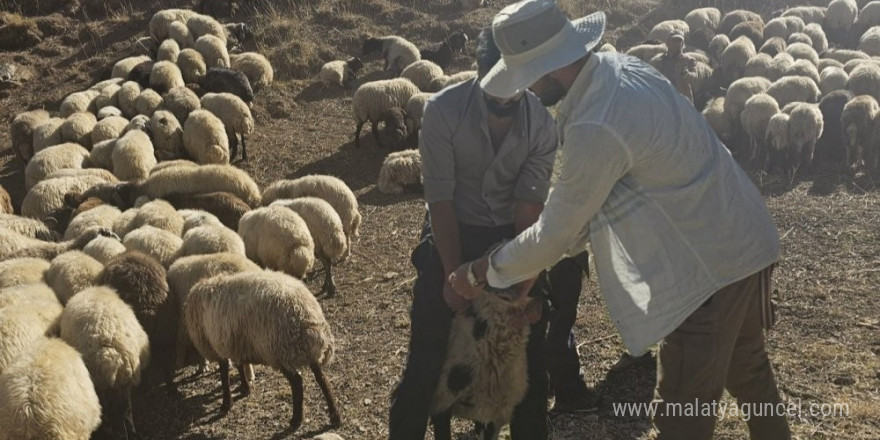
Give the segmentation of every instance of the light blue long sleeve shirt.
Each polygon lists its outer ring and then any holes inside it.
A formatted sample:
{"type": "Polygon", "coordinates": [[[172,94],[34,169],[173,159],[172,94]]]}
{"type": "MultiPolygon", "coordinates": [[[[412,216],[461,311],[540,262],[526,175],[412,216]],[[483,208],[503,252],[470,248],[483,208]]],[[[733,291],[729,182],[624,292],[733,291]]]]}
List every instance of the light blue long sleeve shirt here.
{"type": "Polygon", "coordinates": [[[759,192],[703,118],[658,71],[635,58],[618,54],[592,54],[560,105],[557,121],[561,143],[561,173],[537,222],[491,256],[487,278],[492,287],[505,287],[530,278],[566,255],[575,255],[591,244],[600,285],[612,319],[630,353],[640,354],[674,330],[716,290],[766,268],[778,259],[779,235],[759,192]]]}

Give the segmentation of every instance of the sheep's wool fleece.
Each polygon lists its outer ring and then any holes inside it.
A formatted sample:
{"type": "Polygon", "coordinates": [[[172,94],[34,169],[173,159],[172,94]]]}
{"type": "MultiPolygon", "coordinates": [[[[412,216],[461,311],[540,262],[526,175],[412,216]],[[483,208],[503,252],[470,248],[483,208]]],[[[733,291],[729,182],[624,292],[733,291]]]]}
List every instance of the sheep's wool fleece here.
{"type": "Polygon", "coordinates": [[[515,407],[525,395],[527,384],[526,346],[529,333],[529,326],[518,329],[508,323],[509,311],[514,305],[494,294],[478,296],[466,312],[457,314],[453,319],[446,358],[432,405],[431,413],[436,414],[448,410],[456,416],[485,423],[493,422],[502,425],[510,421],[515,407]]]}
{"type": "Polygon", "coordinates": [[[238,232],[244,242],[247,257],[269,269],[280,270],[298,277],[304,276],[311,268],[314,263],[314,242],[306,224],[299,215],[288,209],[278,206],[271,206],[253,210],[243,215],[240,221],[238,232]]]}
{"type": "Polygon", "coordinates": [[[185,320],[188,332],[197,350],[209,360],[256,361],[274,368],[292,371],[313,364],[325,366],[332,361],[335,349],[335,341],[319,303],[302,282],[288,275],[270,271],[258,271],[211,278],[193,286],[185,306],[185,320]]]}
{"type": "Polygon", "coordinates": [[[49,269],[50,264],[48,261],[37,258],[18,258],[0,262],[0,289],[34,283],[42,281],[45,271],[49,269]]]}
{"type": "Polygon", "coordinates": [[[50,336],[55,333],[54,329],[58,316],[63,312],[60,304],[44,301],[42,302],[28,302],[0,309],[0,377],[5,371],[6,367],[10,365],[36,341],[45,336],[50,336]]]}
{"type": "Polygon", "coordinates": [[[21,304],[40,302],[47,302],[60,305],[53,290],[47,284],[37,281],[33,283],[4,288],[0,289],[0,309],[21,304]]]}
{"type": "Polygon", "coordinates": [[[84,361],[91,374],[96,390],[118,389],[139,384],[142,369],[149,360],[149,346],[147,334],[138,322],[133,310],[121,300],[113,289],[106,287],[93,287],[82,291],[73,297],[65,307],[61,317],[61,338],[82,353],[84,361]]]}
{"type": "Polygon", "coordinates": [[[61,340],[41,338],[26,354],[15,361],[0,378],[0,427],[0,440],[88,439],[101,422],[101,408],[87,369],[79,353],[61,340]]]}

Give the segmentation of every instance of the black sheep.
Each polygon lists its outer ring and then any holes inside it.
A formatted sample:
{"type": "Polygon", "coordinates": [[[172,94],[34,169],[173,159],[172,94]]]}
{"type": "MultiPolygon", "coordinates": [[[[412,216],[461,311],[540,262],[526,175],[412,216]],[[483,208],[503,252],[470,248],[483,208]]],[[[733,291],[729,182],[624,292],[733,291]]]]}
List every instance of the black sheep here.
{"type": "Polygon", "coordinates": [[[209,69],[199,85],[204,92],[225,93],[231,93],[242,99],[245,103],[250,104],[254,98],[253,90],[248,79],[242,72],[232,69],[226,68],[214,67],[209,69]]]}
{"type": "Polygon", "coordinates": [[[451,62],[455,53],[463,51],[468,41],[468,36],[459,30],[448,37],[447,39],[428,48],[420,50],[420,54],[422,59],[431,61],[445,69],[451,62]]]}

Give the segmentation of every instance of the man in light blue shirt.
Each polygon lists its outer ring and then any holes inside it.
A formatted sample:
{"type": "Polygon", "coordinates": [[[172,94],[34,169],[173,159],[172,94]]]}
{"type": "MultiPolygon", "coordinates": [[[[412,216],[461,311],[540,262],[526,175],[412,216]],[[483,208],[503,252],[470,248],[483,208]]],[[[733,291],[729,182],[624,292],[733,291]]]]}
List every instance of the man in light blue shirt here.
{"type": "MultiPolygon", "coordinates": [[[[598,13],[571,22],[552,0],[528,0],[507,7],[494,18],[493,33],[504,58],[480,82],[485,91],[503,98],[529,88],[548,106],[561,102],[556,120],[561,144],[562,171],[538,221],[492,255],[462,266],[449,277],[457,293],[466,299],[485,293],[483,287],[503,288],[531,279],[544,268],[591,245],[602,291],[611,315],[629,352],[637,355],[659,341],[656,426],[660,439],[711,439],[716,418],[711,416],[682,417],[668,404],[696,405],[719,400],[725,388],[743,404],[777,403],[780,399],[764,345],[763,328],[769,310],[766,292],[771,268],[778,258],[779,236],[759,192],[693,106],[656,70],[635,58],[619,54],[589,53],[604,32],[604,14],[598,13]]],[[[784,415],[752,417],[748,422],[752,439],[790,439],[784,415]]]]}

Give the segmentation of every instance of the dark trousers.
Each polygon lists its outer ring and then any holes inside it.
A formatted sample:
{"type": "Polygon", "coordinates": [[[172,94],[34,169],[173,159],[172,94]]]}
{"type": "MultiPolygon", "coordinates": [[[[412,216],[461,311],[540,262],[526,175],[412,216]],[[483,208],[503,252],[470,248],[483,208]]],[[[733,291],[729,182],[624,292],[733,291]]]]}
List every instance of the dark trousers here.
{"type": "MultiPolygon", "coordinates": [[[[413,302],[411,312],[411,334],[408,358],[403,376],[392,396],[389,426],[389,439],[394,440],[420,440],[424,438],[431,404],[445,359],[449,332],[453,314],[443,299],[444,273],[442,262],[434,244],[427,218],[421,240],[413,253],[412,261],[417,270],[418,275],[413,291],[413,302]]],[[[540,321],[532,325],[527,350],[529,385],[526,396],[515,410],[511,426],[511,435],[514,440],[547,439],[547,426],[546,417],[548,384],[546,360],[543,352],[548,313],[544,313],[540,321]]],[[[482,256],[489,247],[503,239],[513,237],[515,232],[512,225],[490,228],[459,224],[462,261],[470,261],[482,256]]],[[[531,294],[548,290],[548,277],[541,277],[531,294]]],[[[576,363],[573,374],[577,375],[578,367],[576,363]]],[[[567,333],[564,340],[570,340],[567,333]]]]}

